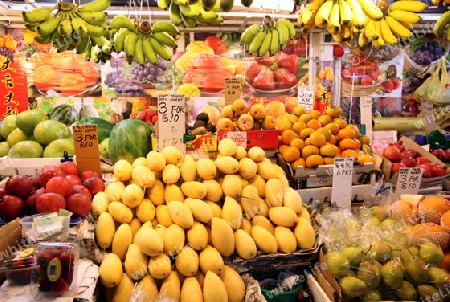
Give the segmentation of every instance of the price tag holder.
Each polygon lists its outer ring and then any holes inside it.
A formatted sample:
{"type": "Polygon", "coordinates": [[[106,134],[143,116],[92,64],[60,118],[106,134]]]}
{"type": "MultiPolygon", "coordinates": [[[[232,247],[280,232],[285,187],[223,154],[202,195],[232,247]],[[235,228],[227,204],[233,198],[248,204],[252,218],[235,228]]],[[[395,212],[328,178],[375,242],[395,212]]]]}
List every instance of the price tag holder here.
{"type": "Polygon", "coordinates": [[[420,188],[421,180],[423,172],[421,168],[411,167],[412,168],[406,167],[399,169],[395,189],[395,196],[399,196],[402,194],[417,194],[420,188]]]}
{"type": "Polygon", "coordinates": [[[76,161],[78,169],[80,173],[89,170],[101,172],[98,142],[98,130],[97,125],[93,124],[94,125],[85,125],[73,126],[73,136],[75,149],[76,161]]]}
{"type": "Polygon", "coordinates": [[[183,141],[183,136],[185,132],[185,124],[186,120],[185,109],[185,100],[184,95],[178,94],[162,94],[158,96],[158,147],[160,151],[167,146],[174,146],[184,153],[186,150],[183,141]]]}
{"type": "Polygon", "coordinates": [[[354,157],[335,157],[334,162],[333,175],[331,195],[331,203],[340,208],[350,208],[351,206],[352,194],[351,196],[352,188],[352,181],[353,167],[354,157]]]}
{"type": "Polygon", "coordinates": [[[225,105],[229,105],[232,104],[235,99],[241,98],[242,90],[242,79],[240,78],[232,78],[228,77],[230,78],[225,78],[225,105]]]}
{"type": "Polygon", "coordinates": [[[298,105],[304,107],[306,111],[313,110],[314,108],[314,91],[313,87],[309,86],[300,86],[299,84],[298,89],[298,105]]]}

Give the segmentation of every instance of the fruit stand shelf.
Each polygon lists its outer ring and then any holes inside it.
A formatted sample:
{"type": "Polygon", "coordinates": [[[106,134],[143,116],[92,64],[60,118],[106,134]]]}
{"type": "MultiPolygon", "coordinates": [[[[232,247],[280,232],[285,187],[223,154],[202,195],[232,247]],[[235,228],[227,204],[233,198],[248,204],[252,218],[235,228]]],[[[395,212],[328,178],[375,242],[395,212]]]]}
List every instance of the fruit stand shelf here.
{"type": "Polygon", "coordinates": [[[25,175],[36,175],[40,168],[46,165],[59,165],[61,162],[61,158],[30,158],[18,159],[3,157],[5,158],[0,158],[0,175],[14,175],[18,174],[25,175]]]}

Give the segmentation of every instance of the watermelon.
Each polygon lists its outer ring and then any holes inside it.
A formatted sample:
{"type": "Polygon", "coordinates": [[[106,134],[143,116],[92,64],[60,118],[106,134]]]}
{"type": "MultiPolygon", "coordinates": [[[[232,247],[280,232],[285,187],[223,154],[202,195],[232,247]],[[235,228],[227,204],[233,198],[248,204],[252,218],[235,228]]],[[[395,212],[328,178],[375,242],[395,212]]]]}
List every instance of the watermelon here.
{"type": "Polygon", "coordinates": [[[63,104],[55,107],[49,112],[48,113],[48,118],[51,120],[59,121],[59,122],[63,123],[68,126],[72,125],[72,124],[78,120],[78,113],[76,109],[73,106],[65,104],[63,104]]]}
{"type": "Polygon", "coordinates": [[[154,128],[149,124],[138,119],[126,119],[116,124],[111,131],[108,146],[110,158],[113,164],[121,159],[125,159],[131,163],[136,159],[140,157],[146,157],[148,153],[152,150],[151,137],[154,128]]]}
{"type": "Polygon", "coordinates": [[[110,133],[113,129],[114,125],[107,121],[101,118],[89,117],[88,118],[84,118],[79,121],[77,125],[90,124],[96,124],[98,129],[98,134],[99,144],[105,139],[110,137],[110,133]]]}

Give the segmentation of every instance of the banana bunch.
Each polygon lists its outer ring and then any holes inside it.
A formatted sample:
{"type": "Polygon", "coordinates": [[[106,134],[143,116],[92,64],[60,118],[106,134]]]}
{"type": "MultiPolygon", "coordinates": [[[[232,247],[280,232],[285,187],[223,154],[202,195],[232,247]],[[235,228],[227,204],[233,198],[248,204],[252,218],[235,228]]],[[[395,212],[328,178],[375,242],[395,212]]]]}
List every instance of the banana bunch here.
{"type": "Polygon", "coordinates": [[[411,36],[413,25],[421,21],[421,17],[417,14],[427,9],[427,4],[423,2],[414,0],[405,0],[401,1],[397,1],[391,4],[388,9],[388,13],[380,20],[374,21],[376,20],[368,19],[363,30],[360,34],[358,42],[360,47],[364,47],[370,40],[373,46],[378,49],[387,44],[392,45],[397,44],[398,39],[405,39],[411,36]]]}
{"type": "Polygon", "coordinates": [[[442,129],[444,129],[450,126],[450,113],[448,109],[448,106],[435,106],[433,113],[435,120],[436,124],[442,129]]]}
{"type": "Polygon", "coordinates": [[[438,37],[442,37],[444,35],[444,31],[446,34],[446,38],[449,42],[450,40],[450,28],[446,25],[450,23],[450,10],[448,10],[440,16],[438,20],[436,22],[433,29],[433,33],[438,37]]]}
{"type": "Polygon", "coordinates": [[[43,44],[53,43],[54,47],[60,52],[76,49],[81,53],[87,51],[88,39],[91,44],[91,38],[98,39],[109,35],[106,23],[107,15],[105,11],[110,5],[110,0],[94,0],[94,1],[83,5],[79,8],[75,3],[59,2],[52,8],[38,8],[31,11],[26,11],[22,12],[22,19],[24,20],[26,28],[39,34],[35,38],[36,42],[43,44]]]}
{"type": "Polygon", "coordinates": [[[194,28],[198,26],[205,26],[218,25],[223,22],[223,17],[218,15],[217,11],[230,11],[233,6],[233,1],[229,0],[221,0],[216,2],[216,0],[211,1],[211,0],[196,1],[190,0],[174,0],[170,1],[166,0],[158,0],[158,7],[166,7],[169,11],[169,16],[172,23],[185,28],[194,28]],[[159,3],[163,1],[163,5],[159,3]],[[217,9],[212,9],[217,6],[217,9]],[[223,3],[223,9],[222,6],[222,1],[223,3]]]}
{"type": "MultiPolygon", "coordinates": [[[[114,46],[110,40],[103,36],[101,37],[97,37],[88,39],[86,43],[84,54],[86,60],[90,60],[97,64],[98,63],[105,63],[111,59],[111,54],[115,51],[114,46]]],[[[78,53],[78,48],[77,51],[78,53]]]]}
{"type": "Polygon", "coordinates": [[[108,28],[114,32],[113,41],[113,47],[116,52],[125,52],[127,62],[130,64],[134,61],[138,64],[143,65],[146,61],[156,65],[159,61],[159,57],[167,61],[171,59],[173,53],[167,48],[173,48],[177,47],[177,43],[173,36],[179,34],[177,27],[172,23],[164,21],[157,21],[152,25],[147,21],[130,20],[127,16],[119,14],[115,16],[111,21],[108,28]]]}
{"type": "Polygon", "coordinates": [[[272,56],[280,50],[285,50],[287,42],[295,37],[295,29],[293,24],[288,19],[280,19],[276,22],[273,21],[270,16],[265,16],[264,20],[262,24],[253,24],[245,30],[241,36],[240,41],[241,45],[246,45],[246,51],[251,54],[255,54],[261,57],[268,53],[272,56]]]}

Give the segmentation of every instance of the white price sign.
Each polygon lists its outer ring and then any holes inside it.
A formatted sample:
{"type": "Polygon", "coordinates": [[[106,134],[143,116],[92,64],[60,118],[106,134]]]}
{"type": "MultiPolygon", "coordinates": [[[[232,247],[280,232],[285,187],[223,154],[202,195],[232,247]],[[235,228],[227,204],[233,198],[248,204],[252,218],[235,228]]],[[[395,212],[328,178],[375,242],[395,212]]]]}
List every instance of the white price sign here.
{"type": "Polygon", "coordinates": [[[423,172],[421,168],[413,167],[410,168],[406,167],[404,168],[400,168],[398,172],[396,185],[395,189],[395,193],[398,197],[402,194],[417,194],[420,188],[421,180],[423,172]]]}
{"type": "Polygon", "coordinates": [[[298,105],[302,106],[303,107],[307,110],[313,110],[314,108],[314,91],[313,87],[309,86],[300,86],[299,84],[298,89],[298,105]]]}
{"type": "Polygon", "coordinates": [[[333,175],[331,197],[331,203],[335,205],[340,208],[351,208],[351,201],[352,197],[351,194],[353,166],[354,158],[352,157],[336,157],[334,161],[333,175]]]}
{"type": "Polygon", "coordinates": [[[185,100],[183,95],[177,94],[163,94],[158,96],[158,147],[160,151],[167,146],[174,146],[181,150],[184,154],[185,150],[185,146],[183,142],[183,137],[185,130],[185,122],[186,118],[185,113],[185,100]]]}

